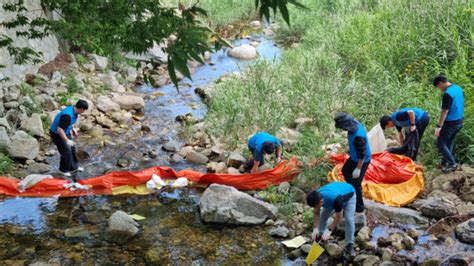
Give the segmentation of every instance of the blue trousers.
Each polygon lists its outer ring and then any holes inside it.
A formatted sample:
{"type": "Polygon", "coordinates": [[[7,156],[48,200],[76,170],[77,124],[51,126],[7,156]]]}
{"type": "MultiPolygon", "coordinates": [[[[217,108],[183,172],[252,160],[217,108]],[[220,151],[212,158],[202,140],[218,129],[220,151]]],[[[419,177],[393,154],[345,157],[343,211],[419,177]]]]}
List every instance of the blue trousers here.
{"type": "MultiPolygon", "coordinates": [[[[355,226],[355,221],[354,219],[356,207],[356,195],[355,193],[349,200],[344,207],[343,212],[345,223],[345,238],[346,244],[354,244],[355,226]]],[[[331,209],[322,208],[320,216],[319,227],[318,229],[321,235],[326,229],[328,220],[335,211],[331,209]]]]}
{"type": "Polygon", "coordinates": [[[451,165],[456,164],[456,160],[454,156],[454,143],[457,133],[461,130],[463,126],[463,122],[457,123],[452,123],[446,122],[441,129],[440,134],[437,140],[438,149],[442,156],[442,163],[451,165]]]}

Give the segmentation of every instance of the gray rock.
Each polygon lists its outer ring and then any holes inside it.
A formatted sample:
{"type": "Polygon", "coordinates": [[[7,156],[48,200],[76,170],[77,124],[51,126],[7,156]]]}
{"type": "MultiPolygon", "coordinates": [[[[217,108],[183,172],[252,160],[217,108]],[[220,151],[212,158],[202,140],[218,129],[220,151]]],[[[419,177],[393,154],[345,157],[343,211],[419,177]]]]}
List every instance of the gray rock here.
{"type": "Polygon", "coordinates": [[[272,205],[254,198],[245,193],[239,191],[233,187],[215,184],[211,184],[205,191],[202,196],[199,206],[200,206],[200,211],[201,219],[206,222],[231,224],[238,225],[247,225],[262,224],[268,219],[274,218],[277,213],[277,208],[272,205]]]}
{"type": "Polygon", "coordinates": [[[123,159],[118,159],[117,162],[117,166],[124,168],[129,166],[130,165],[130,161],[126,159],[125,159],[121,158],[123,159]]]}
{"type": "Polygon", "coordinates": [[[227,165],[231,167],[233,167],[238,169],[240,166],[246,162],[246,160],[240,153],[232,152],[231,152],[228,157],[227,161],[227,165]]]}
{"type": "Polygon", "coordinates": [[[97,100],[97,109],[105,113],[110,113],[120,111],[120,105],[117,103],[111,100],[109,97],[105,96],[99,96],[97,100]]]}
{"type": "Polygon", "coordinates": [[[278,226],[280,227],[277,227],[270,229],[269,234],[270,236],[275,237],[279,237],[284,238],[288,237],[289,232],[290,233],[289,229],[283,226],[278,226]]]}
{"type": "Polygon", "coordinates": [[[145,103],[142,97],[134,95],[121,94],[117,94],[113,96],[112,101],[116,102],[122,109],[129,110],[135,109],[136,110],[144,109],[145,103]]]}
{"type": "Polygon", "coordinates": [[[113,112],[111,116],[113,120],[114,121],[120,124],[126,125],[131,123],[133,118],[133,115],[129,112],[123,110],[120,112],[113,112]]]}
{"type": "MultiPolygon", "coordinates": [[[[365,226],[366,226],[366,219],[365,215],[356,215],[354,218],[356,232],[358,232],[360,230],[365,226]]],[[[341,234],[345,232],[345,219],[343,218],[339,223],[336,228],[336,231],[341,234]]]]}
{"type": "Polygon", "coordinates": [[[39,137],[44,137],[44,132],[43,123],[40,115],[36,113],[33,113],[30,118],[24,119],[21,123],[21,129],[28,132],[34,136],[39,137]]]}
{"type": "Polygon", "coordinates": [[[94,63],[97,69],[102,71],[106,69],[108,65],[108,58],[106,57],[101,56],[94,54],[91,55],[91,56],[94,63]]]}
{"type": "Polygon", "coordinates": [[[420,208],[423,215],[430,218],[440,219],[449,216],[456,215],[457,213],[456,207],[454,203],[446,198],[438,198],[432,197],[427,199],[427,201],[422,204],[420,208]]]}
{"type": "Polygon", "coordinates": [[[253,28],[260,28],[261,26],[261,25],[260,21],[256,20],[251,22],[250,21],[250,26],[253,28]]]}
{"type": "Polygon", "coordinates": [[[295,260],[303,255],[303,253],[300,248],[296,249],[288,253],[287,255],[290,260],[295,260]]]}
{"type": "Polygon", "coordinates": [[[38,142],[35,138],[31,137],[23,131],[17,131],[11,139],[10,144],[6,147],[9,153],[12,158],[21,159],[35,159],[39,152],[39,146],[38,142]]]}
{"type": "Polygon", "coordinates": [[[391,261],[391,260],[393,256],[393,251],[391,249],[387,248],[382,248],[380,251],[382,255],[382,260],[385,261],[391,261]]]}
{"type": "Polygon", "coordinates": [[[119,244],[121,245],[126,243],[127,241],[138,233],[139,229],[137,228],[138,224],[126,213],[122,211],[117,211],[111,215],[108,221],[107,235],[106,236],[107,241],[119,244]]]}
{"type": "Polygon", "coordinates": [[[209,158],[202,154],[198,152],[194,151],[191,151],[186,154],[186,159],[188,162],[200,164],[206,164],[209,160],[209,158]]]}
{"type": "Polygon", "coordinates": [[[265,162],[262,166],[258,167],[257,171],[260,172],[261,172],[273,169],[273,168],[270,164],[266,163],[265,162]]]}
{"type": "Polygon", "coordinates": [[[86,228],[80,227],[72,227],[74,228],[69,228],[65,230],[65,236],[69,238],[86,238],[90,237],[90,232],[85,229],[86,228]]]}
{"type": "Polygon", "coordinates": [[[294,122],[295,128],[298,130],[302,129],[308,126],[313,124],[313,120],[312,118],[304,117],[299,117],[301,118],[297,118],[294,122]]]}
{"type": "Polygon", "coordinates": [[[302,251],[306,254],[308,254],[311,249],[312,245],[310,244],[305,244],[300,247],[302,251]]]}
{"type": "Polygon", "coordinates": [[[164,144],[163,143],[162,149],[165,151],[171,152],[175,152],[179,150],[179,144],[175,141],[170,141],[168,142],[164,144]]]}
{"type": "Polygon", "coordinates": [[[456,237],[462,242],[469,244],[474,244],[474,218],[471,218],[471,219],[467,221],[456,226],[455,231],[456,237]]]}
{"type": "Polygon", "coordinates": [[[325,249],[332,258],[338,258],[342,257],[344,250],[338,245],[334,243],[329,243],[324,246],[325,249]]]}
{"type": "Polygon", "coordinates": [[[135,82],[138,76],[138,73],[136,68],[132,67],[128,67],[127,70],[127,81],[132,83],[135,82]]]}
{"type": "Polygon", "coordinates": [[[289,128],[283,127],[282,126],[276,135],[279,139],[284,141],[285,145],[289,145],[291,146],[297,143],[297,142],[302,135],[301,133],[295,130],[289,128]]]}
{"type": "Polygon", "coordinates": [[[283,218],[290,217],[292,217],[296,215],[304,212],[304,209],[303,204],[299,203],[289,203],[291,204],[282,205],[278,207],[279,216],[283,218]]]}
{"type": "Polygon", "coordinates": [[[9,123],[6,118],[7,117],[4,117],[0,118],[0,127],[4,127],[7,131],[11,131],[11,127],[9,123]]]}
{"type": "Polygon", "coordinates": [[[412,250],[416,244],[416,241],[412,238],[409,236],[407,235],[403,237],[402,242],[406,249],[408,250],[412,250]]]}
{"type": "Polygon", "coordinates": [[[97,123],[107,128],[111,129],[116,127],[116,125],[111,119],[106,116],[102,116],[104,115],[96,117],[96,119],[97,123]]]}
{"type": "Polygon", "coordinates": [[[284,194],[288,193],[291,187],[291,185],[287,182],[282,182],[278,187],[278,192],[284,194]]]}
{"type": "Polygon", "coordinates": [[[364,201],[367,212],[369,214],[374,218],[379,221],[387,221],[404,224],[408,224],[427,225],[429,221],[427,218],[422,216],[420,212],[411,209],[405,208],[399,208],[387,206],[370,200],[365,199],[364,201]]]}
{"type": "Polygon", "coordinates": [[[183,159],[179,154],[173,154],[170,159],[170,162],[176,164],[176,163],[180,163],[183,159]]]}
{"type": "Polygon", "coordinates": [[[19,107],[19,103],[15,101],[10,101],[12,102],[8,102],[4,103],[4,107],[7,109],[15,109],[19,107]]]}
{"type": "Polygon", "coordinates": [[[290,192],[290,199],[292,202],[296,202],[306,204],[306,193],[302,190],[296,187],[291,187],[290,192]]]}
{"type": "Polygon", "coordinates": [[[359,243],[363,243],[369,241],[370,241],[371,237],[371,231],[370,227],[366,226],[365,226],[361,228],[357,234],[356,239],[359,243]]]}
{"type": "Polygon", "coordinates": [[[151,75],[150,78],[152,82],[153,87],[157,88],[165,85],[169,83],[170,81],[169,77],[166,75],[151,75]]]}
{"type": "Polygon", "coordinates": [[[241,174],[239,170],[240,169],[237,169],[233,167],[229,167],[228,169],[227,167],[227,173],[229,174],[238,175],[236,174],[241,174]]]}
{"type": "Polygon", "coordinates": [[[102,75],[101,74],[101,79],[105,86],[106,86],[114,92],[118,92],[121,93],[125,92],[125,88],[119,83],[116,77],[115,72],[109,72],[109,73],[102,75]]]}
{"type": "Polygon", "coordinates": [[[226,164],[224,162],[221,162],[217,163],[217,164],[215,168],[215,172],[219,174],[226,174],[228,173],[228,169],[226,164]]]}
{"type": "Polygon", "coordinates": [[[54,71],[51,77],[50,82],[52,84],[56,84],[60,83],[63,78],[63,75],[58,71],[54,71]]]}
{"type": "Polygon", "coordinates": [[[257,52],[256,48],[248,44],[243,44],[243,45],[232,48],[229,52],[229,56],[240,59],[248,60],[257,58],[257,52]]]}
{"type": "Polygon", "coordinates": [[[29,173],[36,174],[46,173],[49,172],[50,168],[48,164],[42,163],[33,162],[32,164],[28,165],[28,167],[27,169],[29,173]]]}
{"type": "Polygon", "coordinates": [[[16,88],[12,87],[7,94],[4,95],[4,101],[6,102],[17,101],[19,99],[20,95],[20,93],[16,88]]]}
{"type": "Polygon", "coordinates": [[[4,110],[5,112],[4,103],[3,102],[0,102],[0,116],[3,116],[4,110]]]}
{"type": "Polygon", "coordinates": [[[11,141],[8,135],[7,130],[3,127],[0,126],[0,147],[3,146],[7,146],[11,141]]]}

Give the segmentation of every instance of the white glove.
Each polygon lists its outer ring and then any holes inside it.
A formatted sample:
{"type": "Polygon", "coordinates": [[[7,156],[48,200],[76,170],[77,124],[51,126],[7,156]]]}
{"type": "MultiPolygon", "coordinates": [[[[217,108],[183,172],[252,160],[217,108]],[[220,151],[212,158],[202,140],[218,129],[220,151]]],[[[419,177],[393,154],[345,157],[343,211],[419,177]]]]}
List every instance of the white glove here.
{"type": "Polygon", "coordinates": [[[412,125],[414,126],[410,126],[410,132],[414,132],[416,129],[416,125],[412,125]]]}
{"type": "Polygon", "coordinates": [[[352,174],[352,178],[356,179],[360,177],[361,169],[357,168],[355,168],[352,174]]]}
{"type": "Polygon", "coordinates": [[[441,136],[440,135],[441,128],[439,127],[438,126],[435,130],[435,136],[437,137],[441,136]]]}
{"type": "Polygon", "coordinates": [[[68,140],[66,143],[69,147],[73,147],[74,146],[74,142],[72,140],[68,140]]]}
{"type": "Polygon", "coordinates": [[[311,239],[314,241],[316,241],[317,237],[318,239],[319,234],[319,230],[316,228],[314,229],[313,230],[313,231],[311,235],[311,239]]]}
{"type": "Polygon", "coordinates": [[[326,229],[323,234],[321,239],[324,241],[328,240],[330,238],[332,231],[328,229],[326,229]]]}

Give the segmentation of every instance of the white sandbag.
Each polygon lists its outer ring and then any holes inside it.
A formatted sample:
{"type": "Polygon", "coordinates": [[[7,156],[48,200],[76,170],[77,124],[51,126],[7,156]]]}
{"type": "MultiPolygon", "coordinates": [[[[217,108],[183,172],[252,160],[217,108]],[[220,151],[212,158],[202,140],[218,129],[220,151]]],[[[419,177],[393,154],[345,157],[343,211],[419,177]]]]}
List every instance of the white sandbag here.
{"type": "Polygon", "coordinates": [[[161,179],[161,177],[155,174],[153,174],[152,177],[153,182],[159,187],[160,185],[161,187],[166,185],[166,182],[161,179]]]}
{"type": "Polygon", "coordinates": [[[181,177],[177,179],[172,185],[173,188],[177,188],[184,187],[188,186],[188,182],[187,178],[183,177],[181,177]]]}
{"type": "Polygon", "coordinates": [[[63,185],[64,188],[70,190],[70,191],[83,190],[89,190],[91,187],[88,185],[83,185],[79,183],[74,182],[72,183],[67,183],[63,185]]]}
{"type": "Polygon", "coordinates": [[[147,189],[150,193],[153,193],[156,189],[157,187],[153,180],[154,179],[149,179],[151,180],[147,181],[146,185],[147,189]]]}
{"type": "Polygon", "coordinates": [[[19,182],[18,186],[18,190],[21,192],[23,192],[27,189],[34,186],[35,185],[45,179],[52,178],[52,177],[53,176],[49,175],[32,174],[27,176],[23,179],[23,180],[19,182]]]}
{"type": "Polygon", "coordinates": [[[387,142],[384,135],[383,130],[378,122],[367,134],[371,151],[372,154],[382,152],[386,150],[387,148],[387,142]]]}

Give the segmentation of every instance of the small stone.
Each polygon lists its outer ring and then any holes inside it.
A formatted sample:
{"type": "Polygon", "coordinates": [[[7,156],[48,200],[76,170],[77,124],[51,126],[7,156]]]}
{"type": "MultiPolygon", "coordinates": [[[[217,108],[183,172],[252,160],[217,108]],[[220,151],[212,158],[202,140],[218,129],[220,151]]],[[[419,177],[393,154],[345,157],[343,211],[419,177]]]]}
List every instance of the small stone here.
{"type": "Polygon", "coordinates": [[[290,183],[286,182],[282,182],[278,187],[278,192],[284,194],[288,193],[291,187],[290,183]]]}
{"type": "Polygon", "coordinates": [[[34,162],[30,164],[27,169],[28,172],[34,174],[45,173],[49,172],[50,168],[48,164],[42,163],[40,163],[34,162]]]}
{"type": "Polygon", "coordinates": [[[283,226],[281,226],[273,228],[269,231],[269,235],[273,237],[277,237],[286,238],[290,232],[289,229],[283,226]]]}
{"type": "Polygon", "coordinates": [[[159,155],[157,151],[156,150],[152,150],[148,152],[148,156],[152,159],[154,159],[158,158],[158,154],[159,155]]]}
{"type": "Polygon", "coordinates": [[[408,236],[409,236],[414,239],[417,240],[420,235],[420,234],[416,229],[412,228],[408,229],[407,232],[408,236]]]}
{"type": "Polygon", "coordinates": [[[35,159],[39,152],[39,144],[37,140],[31,137],[23,131],[17,131],[11,139],[10,144],[6,147],[9,153],[12,158],[23,159],[35,159]]]}
{"type": "Polygon", "coordinates": [[[406,249],[408,250],[412,250],[414,247],[416,243],[416,241],[414,239],[407,235],[408,236],[404,236],[402,242],[406,249]]]}
{"type": "Polygon", "coordinates": [[[260,21],[255,20],[255,21],[250,22],[250,26],[253,28],[260,28],[261,26],[261,25],[260,21]]]}
{"type": "Polygon", "coordinates": [[[265,222],[265,226],[271,226],[275,225],[275,221],[271,219],[270,219],[265,222]]]}
{"type": "Polygon", "coordinates": [[[125,159],[118,159],[117,164],[117,166],[124,168],[129,166],[130,164],[129,160],[125,159]]]}
{"type": "Polygon", "coordinates": [[[288,253],[288,255],[287,255],[290,260],[295,260],[303,255],[303,251],[302,253],[301,249],[296,249],[288,253]]]}
{"type": "Polygon", "coordinates": [[[97,69],[102,71],[106,69],[108,65],[108,58],[106,57],[101,56],[94,54],[91,55],[93,62],[94,62],[97,69]]]}
{"type": "Polygon", "coordinates": [[[311,249],[312,245],[310,244],[305,244],[300,247],[303,252],[303,253],[308,254],[311,249]]]}
{"type": "Polygon", "coordinates": [[[232,152],[231,152],[228,157],[227,161],[227,165],[231,167],[238,168],[243,164],[247,163],[246,162],[246,160],[240,153],[232,152]]]}
{"type": "Polygon", "coordinates": [[[166,143],[162,146],[162,149],[165,151],[171,152],[175,152],[179,150],[179,144],[175,141],[170,141],[166,143]]]}
{"type": "Polygon", "coordinates": [[[382,259],[384,261],[389,261],[391,260],[393,255],[393,251],[391,249],[387,248],[383,248],[381,249],[382,259]]]}
{"type": "Polygon", "coordinates": [[[75,227],[73,228],[69,228],[65,230],[65,236],[69,238],[87,238],[90,236],[90,232],[88,232],[85,228],[79,227],[75,227]]]}
{"type": "Polygon", "coordinates": [[[178,154],[174,154],[172,155],[171,155],[170,159],[170,163],[177,164],[175,163],[179,163],[184,159],[178,154]]]}
{"type": "Polygon", "coordinates": [[[209,161],[208,157],[198,152],[194,151],[191,151],[186,154],[186,159],[188,162],[200,164],[205,164],[209,161]]]}
{"type": "Polygon", "coordinates": [[[138,224],[126,213],[122,211],[117,211],[109,218],[108,223],[107,234],[106,238],[108,241],[116,243],[121,245],[126,243],[129,239],[137,234],[139,230],[137,229],[138,224]]]}
{"type": "Polygon", "coordinates": [[[232,174],[236,175],[237,174],[241,174],[239,170],[233,167],[229,167],[227,170],[228,174],[232,174]]]}
{"type": "Polygon", "coordinates": [[[469,244],[474,244],[474,218],[472,218],[456,226],[455,231],[456,236],[461,242],[469,244]]]}
{"type": "Polygon", "coordinates": [[[357,234],[356,239],[359,243],[362,243],[370,241],[371,237],[371,230],[368,226],[364,226],[357,234]]]}
{"type": "Polygon", "coordinates": [[[220,162],[218,163],[217,164],[215,170],[216,173],[221,174],[227,174],[228,172],[227,166],[224,162],[220,162]]]}
{"type": "Polygon", "coordinates": [[[0,126],[0,146],[4,146],[8,145],[11,141],[8,135],[7,130],[3,127],[0,126]]]}
{"type": "Polygon", "coordinates": [[[246,60],[255,59],[257,56],[257,52],[256,48],[248,44],[243,44],[243,45],[232,48],[229,52],[229,56],[237,58],[246,60]]]}
{"type": "Polygon", "coordinates": [[[334,243],[330,243],[325,245],[325,249],[332,258],[338,258],[342,257],[343,253],[344,250],[338,245],[334,243]]]}

